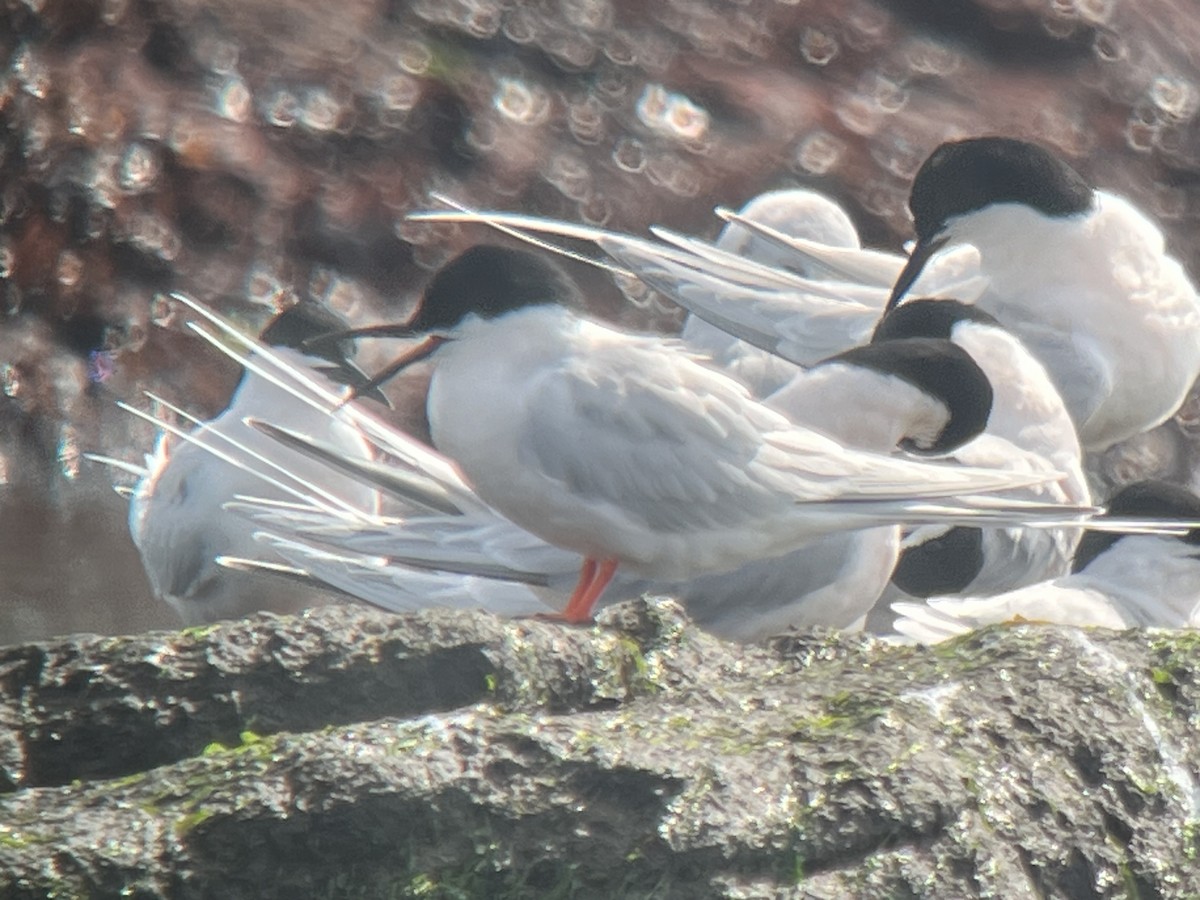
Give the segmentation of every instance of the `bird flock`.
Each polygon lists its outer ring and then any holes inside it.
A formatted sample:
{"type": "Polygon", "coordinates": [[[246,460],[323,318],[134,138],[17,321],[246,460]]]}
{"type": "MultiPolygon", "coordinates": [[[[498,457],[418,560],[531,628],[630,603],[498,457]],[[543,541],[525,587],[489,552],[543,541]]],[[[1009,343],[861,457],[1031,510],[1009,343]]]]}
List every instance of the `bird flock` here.
{"type": "Polygon", "coordinates": [[[281,313],[258,340],[246,337],[197,301],[173,294],[195,314],[190,326],[247,367],[227,411],[189,430],[170,423],[144,466],[95,457],[139,476],[130,499],[130,528],[155,592],[192,624],[253,612],[272,591],[341,595],[394,612],[436,605],[589,622],[598,606],[648,593],[675,596],[699,626],[727,639],[756,640],[793,626],[865,629],[899,640],[940,641],[986,624],[1017,620],[1111,627],[1200,625],[1200,498],[1170,484],[1140,481],[1104,499],[1091,496],[1082,458],[1162,423],[1177,410],[1200,373],[1200,297],[1153,222],[1126,200],[1093,187],[1064,161],[1039,145],[997,136],[943,143],[921,166],[910,189],[915,241],[906,255],[864,248],[848,215],[830,199],[805,189],[768,192],[736,212],[717,209],[725,225],[715,244],[657,227],[647,239],[523,214],[472,210],[450,201],[413,219],[475,223],[508,236],[505,244],[479,243],[434,274],[408,322],[352,328],[307,301],[281,313]],[[639,279],[689,312],[678,337],[628,332],[592,318],[562,256],[639,279]],[[392,425],[378,389],[385,381],[426,358],[432,370],[426,401],[431,446],[392,425]],[[372,378],[353,365],[356,340],[404,341],[394,364],[372,378]],[[559,246],[562,239],[589,241],[600,253],[587,257],[559,246]]]}

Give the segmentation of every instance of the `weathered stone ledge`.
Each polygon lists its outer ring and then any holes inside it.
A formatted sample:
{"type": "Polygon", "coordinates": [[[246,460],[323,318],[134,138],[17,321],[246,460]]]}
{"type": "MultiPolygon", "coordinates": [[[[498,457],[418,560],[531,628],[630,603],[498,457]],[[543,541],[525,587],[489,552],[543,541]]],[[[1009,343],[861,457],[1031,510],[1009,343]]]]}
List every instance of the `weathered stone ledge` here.
{"type": "Polygon", "coordinates": [[[990,629],[934,649],[889,647],[864,639],[796,633],[755,648],[725,644],[696,631],[669,602],[616,606],[591,630],[441,610],[394,618],[345,608],[132,638],[79,638],[0,651],[9,794],[0,799],[0,897],[537,896],[1177,897],[1200,893],[1200,753],[1196,747],[1198,634],[1084,631],[1032,626],[990,629]]]}

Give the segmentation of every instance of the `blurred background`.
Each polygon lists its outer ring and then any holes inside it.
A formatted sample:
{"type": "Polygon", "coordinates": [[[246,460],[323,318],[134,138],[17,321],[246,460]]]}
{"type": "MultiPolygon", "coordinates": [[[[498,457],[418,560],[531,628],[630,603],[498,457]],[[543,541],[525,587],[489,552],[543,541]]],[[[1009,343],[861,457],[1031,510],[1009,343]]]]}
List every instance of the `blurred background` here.
{"type": "MultiPolygon", "coordinates": [[[[298,298],[316,298],[360,323],[405,315],[432,268],[474,241],[496,237],[473,229],[405,223],[436,190],[478,206],[545,214],[638,233],[654,222],[712,237],[720,227],[710,210],[772,188],[805,185],[830,193],[849,209],[867,243],[897,249],[911,234],[906,202],[909,181],[927,154],[944,139],[982,133],[1010,134],[1052,145],[1098,184],[1132,198],[1157,218],[1193,274],[1200,272],[1200,131],[1200,12],[1187,0],[796,0],[347,0],[0,0],[0,644],[80,630],[113,633],[178,625],[171,611],[151,598],[126,526],[126,502],[111,490],[114,474],[80,456],[90,450],[138,462],[153,446],[154,430],[115,408],[118,398],[147,409],[146,388],[205,417],[221,410],[240,372],[185,328],[183,313],[161,295],[179,289],[213,305],[251,331],[298,298]]],[[[1200,398],[1193,396],[1175,420],[1091,462],[1103,485],[1156,474],[1189,484],[1199,465],[1200,398]]],[[[595,292],[597,311],[631,326],[672,329],[678,314],[648,292],[580,268],[595,292]]],[[[411,410],[420,389],[398,387],[398,407],[411,410]]]]}

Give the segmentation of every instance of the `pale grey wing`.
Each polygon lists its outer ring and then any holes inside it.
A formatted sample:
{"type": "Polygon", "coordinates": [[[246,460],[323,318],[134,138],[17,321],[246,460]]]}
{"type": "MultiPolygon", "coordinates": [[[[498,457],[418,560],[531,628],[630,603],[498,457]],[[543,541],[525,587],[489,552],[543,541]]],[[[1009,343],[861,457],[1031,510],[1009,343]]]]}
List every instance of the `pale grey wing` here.
{"type": "MultiPolygon", "coordinates": [[[[247,424],[282,444],[364,485],[379,490],[408,505],[414,505],[425,510],[452,515],[464,513],[463,491],[451,489],[445,482],[394,464],[390,465],[350,455],[337,445],[269,422],[252,418],[246,420],[247,424]]],[[[474,500],[471,508],[478,507],[478,500],[474,500]]]]}
{"type": "Polygon", "coordinates": [[[792,270],[733,253],[707,241],[656,226],[652,230],[664,243],[654,244],[638,239],[612,235],[596,241],[597,245],[613,258],[652,268],[657,265],[682,266],[723,281],[752,287],[784,289],[835,300],[852,300],[883,309],[888,295],[887,288],[864,283],[835,281],[804,276],[792,270]]]}
{"type": "Polygon", "coordinates": [[[732,571],[699,577],[679,584],[647,586],[680,599],[692,620],[708,631],[726,639],[745,640],[760,639],[793,627],[847,628],[869,610],[887,583],[896,558],[897,529],[891,527],[828,535],[809,542],[802,548],[780,557],[758,560],[732,571]]]}
{"type": "Polygon", "coordinates": [[[756,463],[766,465],[775,475],[771,483],[812,507],[839,502],[852,503],[854,509],[884,508],[889,502],[900,501],[915,514],[912,523],[943,520],[921,517],[918,512],[925,507],[931,515],[953,508],[1001,518],[1016,509],[1065,509],[1069,507],[987,494],[1024,488],[1058,478],[1060,473],[963,466],[950,461],[925,461],[899,455],[886,455],[847,448],[817,432],[793,428],[766,435],[771,451],[762,453],[756,463]],[[932,499],[946,502],[923,503],[932,499]]]}
{"type": "Polygon", "coordinates": [[[907,260],[901,255],[860,248],[834,246],[787,234],[766,224],[723,208],[717,208],[717,214],[727,222],[738,224],[762,238],[773,242],[795,254],[799,265],[807,269],[813,268],[826,273],[833,279],[861,285],[869,285],[889,290],[899,276],[907,260]]]}
{"type": "Polygon", "coordinates": [[[232,511],[249,517],[267,531],[280,536],[295,538],[341,552],[385,558],[396,564],[421,569],[433,569],[467,575],[524,582],[533,585],[544,585],[577,575],[581,561],[576,554],[552,546],[495,513],[480,513],[467,516],[424,516],[366,522],[332,515],[318,509],[293,509],[246,500],[229,506],[232,511]]]}
{"type": "Polygon", "coordinates": [[[1074,529],[1066,532],[1054,529],[1014,528],[989,528],[982,532],[984,566],[963,593],[985,596],[998,594],[1069,574],[1072,553],[1081,531],[1074,529]]]}
{"type": "Polygon", "coordinates": [[[530,389],[519,452],[526,467],[595,509],[612,508],[655,532],[671,532],[736,526],[761,514],[763,509],[785,503],[751,475],[750,468],[762,445],[763,427],[786,426],[786,419],[750,401],[745,387],[677,352],[665,352],[660,341],[611,343],[572,364],[572,368],[549,373],[530,389]]]}
{"type": "Polygon", "coordinates": [[[489,566],[501,573],[497,577],[521,577],[546,583],[562,575],[576,575],[582,562],[578,555],[551,545],[505,519],[495,516],[489,520],[440,517],[410,518],[385,531],[355,534],[346,541],[346,546],[359,552],[384,554],[409,560],[414,565],[485,575],[489,566]]]}
{"type": "Polygon", "coordinates": [[[650,231],[663,242],[653,246],[649,255],[643,242],[611,238],[598,242],[599,246],[616,259],[629,255],[635,258],[648,256],[668,262],[675,261],[728,280],[748,284],[786,286],[798,283],[824,284],[824,280],[807,278],[792,270],[736,253],[700,238],[682,234],[660,226],[653,226],[650,231]]]}
{"type": "Polygon", "coordinates": [[[625,247],[606,247],[607,251],[651,287],[683,306],[692,314],[740,340],[801,366],[807,366],[868,340],[886,299],[886,291],[813,282],[795,277],[786,283],[746,283],[741,272],[715,272],[625,247]]]}
{"type": "Polygon", "coordinates": [[[575,576],[582,562],[576,554],[550,545],[506,520],[489,523],[427,518],[407,521],[388,530],[353,534],[344,542],[345,546],[358,552],[383,554],[406,564],[423,568],[436,568],[465,574],[524,581],[531,584],[548,584],[561,577],[575,576]]]}
{"type": "Polygon", "coordinates": [[[686,267],[724,282],[754,287],[788,290],[834,300],[849,300],[873,306],[882,311],[888,295],[887,289],[876,285],[806,277],[796,272],[733,254],[709,242],[656,227],[653,232],[671,244],[651,244],[638,240],[606,238],[597,243],[601,248],[616,259],[651,268],[660,264],[686,267]]]}
{"type": "MultiPolygon", "coordinates": [[[[1074,550],[1082,533],[1080,529],[994,528],[982,531],[984,567],[962,593],[972,595],[989,596],[1068,574],[1074,550]]],[[[1012,470],[1052,472],[1055,467],[1041,455],[1026,451],[997,435],[983,434],[955,452],[954,458],[967,465],[987,467],[1002,465],[1012,470]]],[[[1024,488],[1005,495],[1015,498],[1058,502],[1091,501],[1085,488],[1076,494],[1069,479],[1063,483],[1052,483],[1024,488]]],[[[1067,475],[1079,475],[1077,463],[1067,475]]]]}
{"type": "Polygon", "coordinates": [[[1095,511],[987,497],[954,497],[1025,486],[1058,476],[933,464],[851,450],[818,433],[793,426],[784,417],[750,400],[741,385],[680,355],[625,342],[579,361],[575,369],[550,373],[531,389],[519,451],[527,469],[560,486],[564,497],[578,498],[598,510],[619,509],[620,515],[660,534],[758,527],[766,516],[794,520],[780,528],[804,530],[796,519],[808,514],[827,518],[833,529],[910,522],[1006,523],[1095,511]],[[638,376],[652,371],[653,381],[638,376]]]}
{"type": "MultiPolygon", "coordinates": [[[[985,295],[979,306],[993,315],[1043,364],[1060,395],[1067,410],[1080,432],[1113,392],[1115,375],[1103,351],[1088,337],[1075,328],[1065,328],[1029,320],[1016,307],[998,306],[990,295],[985,295]]],[[[1046,305],[1052,305],[1052,298],[1046,298],[1046,305]]]]}
{"type": "Polygon", "coordinates": [[[532,615],[556,612],[555,608],[547,602],[530,585],[494,579],[465,577],[459,574],[422,570],[404,566],[387,559],[335,551],[320,545],[262,532],[257,537],[277,555],[301,569],[312,578],[361,601],[391,612],[405,612],[434,606],[467,609],[483,609],[504,616],[532,615]]]}
{"type": "MultiPolygon", "coordinates": [[[[907,260],[903,255],[855,247],[836,246],[782,232],[761,221],[720,209],[717,213],[729,222],[739,224],[757,236],[791,253],[791,267],[815,278],[824,275],[828,280],[859,288],[882,291],[885,299],[907,260]]],[[[926,266],[908,294],[914,297],[945,297],[971,302],[983,293],[988,281],[981,276],[978,250],[971,245],[957,245],[935,255],[926,266]]],[[[659,236],[669,240],[668,235],[655,231],[659,236]]]]}
{"type": "Polygon", "coordinates": [[[797,367],[780,356],[762,350],[736,338],[696,316],[688,316],[679,340],[687,350],[708,361],[714,366],[749,387],[754,396],[761,399],[773,393],[790,381],[799,371],[797,367]]]}

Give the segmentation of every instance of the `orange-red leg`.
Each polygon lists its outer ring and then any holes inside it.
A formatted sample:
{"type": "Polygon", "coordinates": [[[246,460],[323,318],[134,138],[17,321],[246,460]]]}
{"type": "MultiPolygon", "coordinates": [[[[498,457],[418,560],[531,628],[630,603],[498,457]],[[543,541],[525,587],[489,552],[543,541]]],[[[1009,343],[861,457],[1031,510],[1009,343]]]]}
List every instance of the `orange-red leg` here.
{"type": "Polygon", "coordinates": [[[599,598],[614,576],[618,566],[618,561],[614,559],[599,561],[592,558],[586,558],[581,568],[579,580],[562,615],[563,620],[572,623],[583,623],[591,620],[594,607],[599,598]]]}

